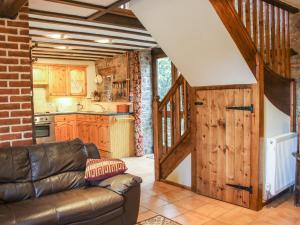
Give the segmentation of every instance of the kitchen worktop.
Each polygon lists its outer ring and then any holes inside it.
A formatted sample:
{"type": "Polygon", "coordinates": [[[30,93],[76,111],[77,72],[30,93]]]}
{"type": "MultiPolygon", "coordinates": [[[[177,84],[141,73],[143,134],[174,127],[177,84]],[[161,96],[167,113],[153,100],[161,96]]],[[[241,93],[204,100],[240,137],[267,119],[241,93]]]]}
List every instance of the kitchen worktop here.
{"type": "Polygon", "coordinates": [[[129,112],[127,113],[110,112],[102,112],[86,111],[82,111],[80,112],[57,112],[41,113],[35,113],[35,116],[41,116],[58,115],[68,115],[75,114],[90,115],[107,116],[119,116],[132,115],[134,114],[129,112]]]}

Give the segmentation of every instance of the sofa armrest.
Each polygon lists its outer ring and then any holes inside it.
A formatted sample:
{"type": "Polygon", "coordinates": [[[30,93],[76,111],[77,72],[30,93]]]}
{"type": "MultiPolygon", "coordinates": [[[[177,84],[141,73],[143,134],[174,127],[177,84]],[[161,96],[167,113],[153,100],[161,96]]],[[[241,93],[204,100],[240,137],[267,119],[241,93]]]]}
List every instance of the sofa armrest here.
{"type": "Polygon", "coordinates": [[[122,195],[126,194],[130,189],[136,186],[138,186],[142,183],[142,179],[139,177],[129,174],[120,174],[122,175],[117,175],[99,182],[97,186],[98,186],[109,189],[110,190],[119,194],[122,195]]]}

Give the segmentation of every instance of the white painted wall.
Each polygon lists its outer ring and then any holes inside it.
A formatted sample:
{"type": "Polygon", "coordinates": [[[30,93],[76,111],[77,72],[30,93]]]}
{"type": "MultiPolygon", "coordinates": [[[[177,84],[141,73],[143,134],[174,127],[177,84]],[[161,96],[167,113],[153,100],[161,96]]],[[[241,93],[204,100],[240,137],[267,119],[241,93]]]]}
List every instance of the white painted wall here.
{"type": "Polygon", "coordinates": [[[96,71],[95,62],[91,61],[84,61],[72,60],[54,59],[39,59],[37,63],[53,64],[57,64],[76,65],[87,65],[87,97],[90,97],[92,91],[96,90],[96,85],[94,81],[96,76],[96,71]]]}
{"type": "Polygon", "coordinates": [[[265,138],[272,138],[272,137],[288,133],[290,133],[290,116],[287,115],[281,111],[269,101],[267,97],[265,95],[264,100],[264,108],[265,106],[264,116],[265,138]]]}
{"type": "Polygon", "coordinates": [[[188,187],[191,187],[192,172],[191,171],[191,154],[189,154],[179,165],[167,178],[166,180],[171,181],[178,184],[184,185],[188,187]]]}
{"type": "Polygon", "coordinates": [[[131,0],[131,7],[135,14],[174,63],[192,86],[224,85],[229,84],[246,84],[255,83],[256,81],[246,62],[220,19],[209,1],[197,0],[189,0],[188,2],[181,0],[131,0]]]}

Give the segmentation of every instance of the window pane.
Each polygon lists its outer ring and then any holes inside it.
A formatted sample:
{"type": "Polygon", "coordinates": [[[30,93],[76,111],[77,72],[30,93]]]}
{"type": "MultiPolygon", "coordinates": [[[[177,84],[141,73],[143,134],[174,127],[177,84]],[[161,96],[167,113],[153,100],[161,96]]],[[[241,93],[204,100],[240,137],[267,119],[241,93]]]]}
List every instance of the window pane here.
{"type": "Polygon", "coordinates": [[[161,101],[165,96],[171,87],[172,85],[172,65],[171,60],[167,57],[165,58],[161,58],[157,59],[157,87],[158,95],[160,98],[161,101]]]}

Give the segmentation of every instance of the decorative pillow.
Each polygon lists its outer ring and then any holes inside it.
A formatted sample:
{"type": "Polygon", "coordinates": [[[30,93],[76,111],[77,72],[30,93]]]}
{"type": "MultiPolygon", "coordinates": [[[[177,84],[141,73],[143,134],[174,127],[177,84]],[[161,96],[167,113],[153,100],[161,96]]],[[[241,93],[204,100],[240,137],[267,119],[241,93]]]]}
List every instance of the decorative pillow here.
{"type": "Polygon", "coordinates": [[[118,159],[88,159],[86,163],[85,178],[88,181],[96,181],[103,180],[108,178],[119,174],[123,174],[127,169],[126,165],[125,164],[122,160],[118,159]]]}

